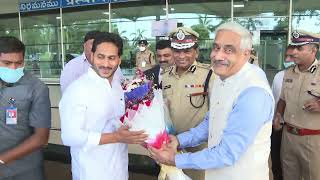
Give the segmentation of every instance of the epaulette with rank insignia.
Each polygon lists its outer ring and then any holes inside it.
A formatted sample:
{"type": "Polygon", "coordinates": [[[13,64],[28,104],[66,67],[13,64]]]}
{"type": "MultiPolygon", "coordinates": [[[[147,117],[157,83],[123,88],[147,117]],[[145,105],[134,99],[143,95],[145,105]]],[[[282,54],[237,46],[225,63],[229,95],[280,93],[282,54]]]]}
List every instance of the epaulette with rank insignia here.
{"type": "Polygon", "coordinates": [[[316,71],[317,67],[317,65],[314,65],[310,67],[309,72],[314,73],[316,71]]]}
{"type": "Polygon", "coordinates": [[[202,63],[198,63],[197,66],[198,67],[210,70],[211,65],[209,64],[202,63]]]}
{"type": "Polygon", "coordinates": [[[161,71],[161,75],[164,74],[171,72],[173,70],[174,66],[171,66],[167,67],[161,71]]]}
{"type": "Polygon", "coordinates": [[[189,67],[189,71],[193,73],[196,71],[197,67],[196,65],[192,65],[189,67]]]}

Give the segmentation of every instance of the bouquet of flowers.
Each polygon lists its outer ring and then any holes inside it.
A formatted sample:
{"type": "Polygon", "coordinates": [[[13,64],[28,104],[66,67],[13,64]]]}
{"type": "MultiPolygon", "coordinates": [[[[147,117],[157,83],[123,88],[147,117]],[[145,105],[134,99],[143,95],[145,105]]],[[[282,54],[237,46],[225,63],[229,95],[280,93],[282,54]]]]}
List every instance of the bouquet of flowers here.
{"type": "Polygon", "coordinates": [[[168,113],[164,113],[166,109],[163,101],[162,94],[161,90],[153,87],[153,82],[146,79],[142,71],[138,70],[134,79],[131,81],[126,80],[123,84],[123,88],[125,92],[125,98],[126,110],[124,115],[120,119],[123,124],[129,126],[130,130],[134,131],[145,130],[149,137],[146,142],[147,146],[151,146],[157,148],[157,149],[161,148],[162,144],[169,142],[169,133],[172,128],[172,123],[170,123],[168,113]]]}
{"type": "MultiPolygon", "coordinates": [[[[146,134],[148,134],[148,138],[146,141],[146,146],[151,146],[155,148],[160,149],[164,143],[169,143],[170,139],[168,134],[174,132],[173,126],[169,116],[168,110],[164,102],[161,89],[155,88],[152,81],[148,80],[142,71],[138,70],[134,79],[130,81],[126,80],[122,83],[125,94],[125,98],[126,110],[124,115],[119,119],[123,124],[129,126],[130,130],[134,131],[145,130],[146,134]]],[[[165,179],[170,180],[191,180],[181,170],[171,166],[161,165],[161,172],[159,176],[159,180],[165,179]]]]}

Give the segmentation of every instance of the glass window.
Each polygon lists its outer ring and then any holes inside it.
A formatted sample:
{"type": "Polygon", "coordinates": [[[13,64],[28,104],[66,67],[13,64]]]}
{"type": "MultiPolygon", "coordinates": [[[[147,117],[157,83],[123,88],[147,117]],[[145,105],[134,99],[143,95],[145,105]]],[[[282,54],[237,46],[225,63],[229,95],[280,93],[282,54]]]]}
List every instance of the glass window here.
{"type": "Polygon", "coordinates": [[[9,14],[7,15],[0,15],[0,36],[13,36],[19,38],[19,23],[18,14],[9,14]]]}
{"type": "Polygon", "coordinates": [[[109,28],[109,8],[108,4],[105,4],[97,6],[88,6],[69,9],[63,9],[63,17],[64,39],[64,49],[66,58],[65,63],[66,63],[73,58],[82,54],[83,52],[83,42],[85,34],[90,31],[95,30],[103,31],[108,32],[109,28]]]}
{"type": "Polygon", "coordinates": [[[318,0],[293,0],[293,9],[292,26],[293,30],[298,29],[305,30],[309,32],[318,33],[320,33],[320,27],[319,29],[320,21],[320,4],[318,0]]]}
{"type": "Polygon", "coordinates": [[[135,65],[135,56],[137,52],[137,42],[142,39],[147,39],[149,44],[149,48],[151,51],[155,51],[155,45],[157,37],[151,36],[152,22],[160,20],[164,20],[166,17],[165,5],[165,1],[160,2],[152,0],[147,0],[143,1],[135,2],[120,3],[112,4],[111,17],[112,15],[112,31],[118,33],[124,40],[124,54],[123,52],[121,67],[125,75],[133,74],[133,72],[135,65]]]}
{"type": "Polygon", "coordinates": [[[25,61],[25,66],[27,70],[29,70],[38,76],[42,78],[55,78],[59,77],[62,66],[61,57],[61,48],[60,41],[61,37],[60,32],[60,21],[59,10],[53,10],[49,11],[31,12],[25,13],[21,13],[22,33],[22,37],[23,41],[26,46],[25,61]]]}
{"type": "Polygon", "coordinates": [[[277,0],[271,0],[261,1],[257,0],[253,1],[243,1],[235,0],[233,6],[234,16],[234,20],[242,25],[252,32],[253,36],[253,48],[258,53],[254,56],[258,57],[259,66],[263,68],[268,78],[270,83],[273,79],[274,75],[280,70],[282,69],[282,64],[284,57],[283,52],[287,44],[288,18],[288,11],[289,1],[277,0]]]}
{"type": "Polygon", "coordinates": [[[204,0],[198,1],[192,1],[188,3],[182,0],[171,0],[169,6],[170,6],[169,10],[169,19],[173,19],[177,20],[179,24],[183,26],[190,27],[194,30],[199,33],[199,49],[200,53],[199,56],[198,61],[208,63],[210,63],[210,54],[212,46],[212,40],[214,37],[214,32],[216,28],[221,24],[230,19],[231,13],[231,1],[221,2],[210,2],[209,0],[205,1],[204,0]]]}

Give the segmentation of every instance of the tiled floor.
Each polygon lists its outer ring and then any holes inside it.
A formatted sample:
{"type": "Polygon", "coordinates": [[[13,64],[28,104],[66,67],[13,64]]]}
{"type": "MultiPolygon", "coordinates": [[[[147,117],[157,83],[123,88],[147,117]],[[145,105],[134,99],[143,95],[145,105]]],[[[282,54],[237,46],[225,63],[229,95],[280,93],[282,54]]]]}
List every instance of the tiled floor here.
{"type": "MultiPolygon", "coordinates": [[[[46,161],[45,164],[45,169],[47,177],[47,180],[69,180],[73,179],[71,177],[70,164],[66,164],[52,161],[46,161]]],[[[157,177],[153,176],[145,175],[144,174],[132,173],[130,171],[129,176],[129,180],[157,180],[157,177]]],[[[272,174],[270,171],[270,180],[272,180],[273,179],[272,174]]]]}
{"type": "MultiPolygon", "coordinates": [[[[69,180],[73,179],[71,177],[70,164],[66,164],[52,161],[46,161],[45,164],[45,169],[47,177],[47,180],[69,180]]],[[[143,174],[134,173],[130,173],[129,176],[129,180],[157,180],[157,177],[145,175],[143,174]]]]}

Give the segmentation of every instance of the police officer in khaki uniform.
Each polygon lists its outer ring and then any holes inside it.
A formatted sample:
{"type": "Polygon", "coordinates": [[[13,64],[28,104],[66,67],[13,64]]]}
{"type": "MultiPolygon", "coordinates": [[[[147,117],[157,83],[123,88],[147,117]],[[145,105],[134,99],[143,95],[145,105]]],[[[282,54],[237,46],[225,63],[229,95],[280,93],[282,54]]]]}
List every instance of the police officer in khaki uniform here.
{"type": "MultiPolygon", "coordinates": [[[[170,67],[163,71],[162,78],[162,86],[164,97],[169,109],[171,119],[177,133],[184,132],[198,125],[203,119],[208,110],[209,96],[214,76],[210,69],[210,65],[200,63],[195,60],[198,58],[198,47],[197,38],[199,37],[198,33],[189,28],[183,27],[179,27],[170,33],[171,42],[171,46],[173,50],[173,57],[176,65],[170,67]]],[[[188,170],[184,172],[194,180],[204,180],[204,171],[188,170]]],[[[207,146],[205,144],[204,146],[186,150],[194,152],[202,149],[207,146]]]]}
{"type": "Polygon", "coordinates": [[[143,71],[145,71],[152,68],[156,65],[155,56],[154,58],[154,53],[148,48],[148,44],[147,40],[140,40],[138,43],[139,51],[136,55],[136,67],[142,70],[143,71]]]}
{"type": "MultiPolygon", "coordinates": [[[[306,180],[316,179],[320,179],[320,150],[320,79],[320,64],[316,57],[316,55],[319,50],[320,35],[310,33],[302,31],[296,31],[292,33],[292,43],[289,45],[294,46],[293,54],[292,57],[296,65],[286,70],[285,72],[281,94],[277,107],[277,112],[284,116],[285,124],[283,130],[281,149],[282,164],[283,170],[283,176],[284,180],[301,180],[302,178],[306,180]]],[[[277,115],[273,123],[280,123],[277,115]]]]}

